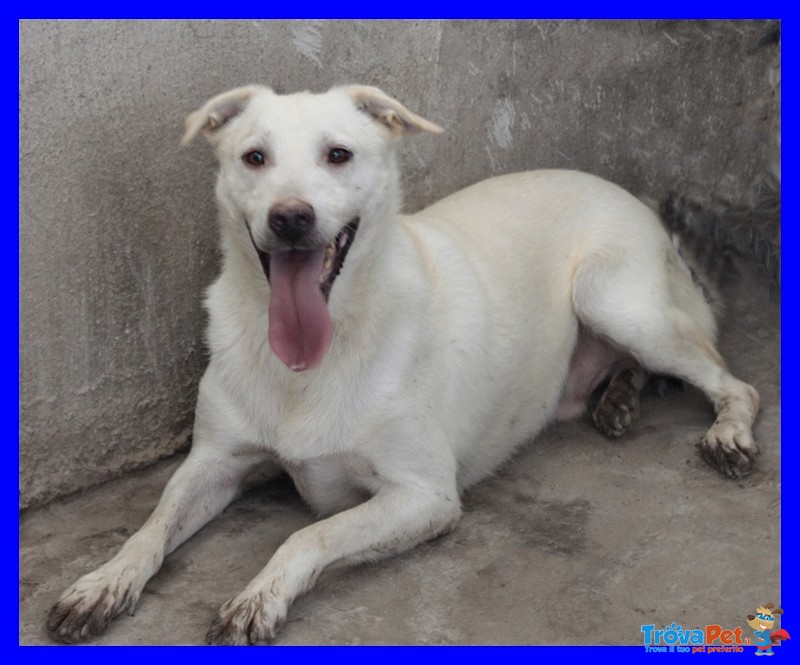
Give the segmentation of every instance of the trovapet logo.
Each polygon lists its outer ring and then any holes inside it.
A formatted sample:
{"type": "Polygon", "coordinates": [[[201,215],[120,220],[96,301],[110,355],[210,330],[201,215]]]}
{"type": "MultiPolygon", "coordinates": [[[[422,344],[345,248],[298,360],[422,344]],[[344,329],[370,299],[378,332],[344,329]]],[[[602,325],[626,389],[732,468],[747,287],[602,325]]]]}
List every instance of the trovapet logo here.
{"type": "Polygon", "coordinates": [[[662,629],[657,629],[654,624],[641,626],[645,648],[647,652],[684,652],[689,653],[740,652],[744,650],[743,646],[750,644],[750,637],[743,637],[743,628],[723,629],[720,625],[712,624],[708,625],[703,628],[685,629],[674,622],[662,629]]]}
{"type": "Polygon", "coordinates": [[[775,615],[783,615],[783,609],[774,607],[773,602],[757,608],[755,614],[747,615],[747,623],[754,632],[754,637],[744,636],[742,627],[726,629],[717,624],[710,624],[702,628],[686,629],[674,622],[662,628],[656,628],[655,624],[640,626],[646,652],[713,653],[743,652],[745,646],[756,646],[755,656],[774,656],[773,646],[780,646],[782,640],[790,639],[789,633],[783,629],[775,630],[775,615]]]}

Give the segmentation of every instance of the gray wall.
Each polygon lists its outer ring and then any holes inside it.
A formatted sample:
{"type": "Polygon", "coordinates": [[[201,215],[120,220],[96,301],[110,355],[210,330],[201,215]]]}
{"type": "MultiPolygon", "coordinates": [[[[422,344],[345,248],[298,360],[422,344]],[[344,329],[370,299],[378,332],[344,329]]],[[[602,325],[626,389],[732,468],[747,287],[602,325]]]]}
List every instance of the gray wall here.
{"type": "Polygon", "coordinates": [[[414,210],[459,187],[496,173],[542,167],[586,169],[656,198],[669,189],[742,201],[759,169],[775,157],[775,46],[757,47],[769,26],[762,22],[314,22],[221,21],[99,22],[22,22],[20,28],[21,189],[20,504],[26,507],[101,481],[174,452],[187,442],[197,384],[205,363],[201,295],[217,271],[215,215],[212,198],[214,164],[210,150],[199,143],[179,151],[184,116],[214,94],[252,81],[269,84],[279,91],[322,90],[335,83],[358,82],[378,85],[419,113],[447,127],[445,135],[413,138],[403,148],[407,210],[414,210]]]}

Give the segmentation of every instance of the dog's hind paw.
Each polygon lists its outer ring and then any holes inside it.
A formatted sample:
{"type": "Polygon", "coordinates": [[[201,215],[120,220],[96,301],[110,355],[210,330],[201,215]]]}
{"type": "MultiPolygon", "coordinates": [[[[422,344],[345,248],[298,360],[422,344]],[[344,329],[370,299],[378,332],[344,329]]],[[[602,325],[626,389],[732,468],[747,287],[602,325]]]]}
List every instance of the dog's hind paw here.
{"type": "Polygon", "coordinates": [[[592,415],[593,421],[598,430],[610,438],[618,438],[626,432],[639,415],[639,391],[627,377],[625,373],[621,373],[614,378],[603,394],[592,415]]]}
{"type": "Polygon", "coordinates": [[[746,476],[752,471],[755,459],[760,452],[754,440],[750,428],[739,421],[716,421],[703,438],[697,445],[699,452],[704,461],[727,477],[737,479],[746,476]]]}
{"type": "Polygon", "coordinates": [[[65,592],[49,612],[47,623],[47,629],[54,638],[67,643],[77,643],[91,638],[103,633],[111,620],[127,609],[131,614],[138,598],[138,593],[134,593],[131,584],[119,578],[113,578],[103,573],[102,569],[82,577],[65,592]]]}
{"type": "Polygon", "coordinates": [[[247,594],[243,592],[225,603],[220,609],[216,618],[207,631],[206,642],[213,645],[263,645],[271,642],[285,621],[288,607],[277,602],[273,596],[262,593],[247,594]]]}

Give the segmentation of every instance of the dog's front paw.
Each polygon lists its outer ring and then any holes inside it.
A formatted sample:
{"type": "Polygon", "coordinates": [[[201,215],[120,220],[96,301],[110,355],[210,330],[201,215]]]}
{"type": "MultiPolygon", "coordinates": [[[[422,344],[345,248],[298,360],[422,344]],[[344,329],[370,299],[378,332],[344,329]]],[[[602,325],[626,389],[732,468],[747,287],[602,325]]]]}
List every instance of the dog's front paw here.
{"type": "Polygon", "coordinates": [[[53,637],[67,643],[75,643],[97,636],[103,632],[111,620],[126,610],[132,614],[140,592],[133,589],[132,580],[128,580],[123,576],[108,574],[102,568],[81,578],[67,590],[50,610],[47,622],[47,629],[53,637]]]}
{"type": "Polygon", "coordinates": [[[277,601],[272,594],[243,592],[225,603],[220,609],[216,618],[211,625],[206,635],[206,643],[218,645],[257,645],[270,643],[285,620],[288,607],[277,601]]]}
{"type": "Polygon", "coordinates": [[[715,422],[697,446],[701,456],[708,464],[730,478],[737,479],[749,474],[752,470],[755,459],[759,452],[749,427],[738,421],[727,420],[715,422]]]}

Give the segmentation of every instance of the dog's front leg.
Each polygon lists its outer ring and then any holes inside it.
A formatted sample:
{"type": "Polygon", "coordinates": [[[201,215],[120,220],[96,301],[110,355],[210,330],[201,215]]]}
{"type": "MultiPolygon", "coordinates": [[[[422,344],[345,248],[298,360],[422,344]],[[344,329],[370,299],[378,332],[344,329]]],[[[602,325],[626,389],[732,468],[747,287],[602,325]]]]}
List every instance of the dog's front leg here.
{"type": "Polygon", "coordinates": [[[311,588],[319,575],[328,566],[337,562],[353,563],[381,558],[407,549],[427,540],[450,532],[457,524],[460,514],[460,504],[455,488],[448,491],[436,487],[406,484],[386,486],[367,502],[305,528],[292,535],[277,551],[266,567],[237,595],[222,606],[206,637],[208,643],[240,645],[269,643],[285,619],[289,605],[298,596],[311,588]]]}
{"type": "Polygon", "coordinates": [[[166,556],[222,510],[232,499],[243,476],[254,461],[245,457],[223,456],[200,450],[196,446],[169,482],[154,512],[141,529],[126,542],[116,556],[95,571],[84,576],[67,589],[50,611],[47,626],[53,636],[65,642],[73,643],[101,634],[114,617],[127,610],[131,615],[146,582],[157,572],[166,556]]]}

